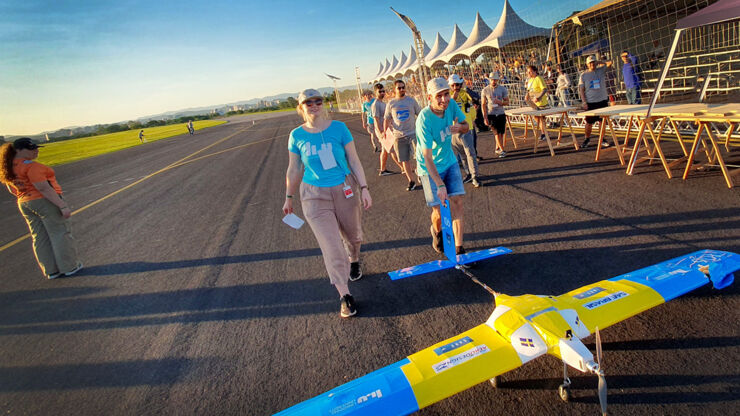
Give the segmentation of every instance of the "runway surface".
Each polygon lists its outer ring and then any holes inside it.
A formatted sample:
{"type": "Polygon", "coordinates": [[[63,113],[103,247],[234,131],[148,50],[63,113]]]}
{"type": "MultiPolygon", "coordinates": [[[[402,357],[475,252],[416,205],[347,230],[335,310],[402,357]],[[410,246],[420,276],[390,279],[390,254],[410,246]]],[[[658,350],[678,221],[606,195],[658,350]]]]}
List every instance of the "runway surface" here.
{"type": "MultiPolygon", "coordinates": [[[[223,125],[55,168],[69,204],[78,211],[71,219],[85,271],[71,278],[46,281],[36,266],[29,238],[0,250],[0,410],[7,415],[177,414],[262,415],[277,412],[484,322],[493,310],[492,296],[458,272],[450,271],[392,282],[386,272],[440,258],[430,247],[429,216],[421,190],[406,193],[402,175],[377,177],[377,161],[358,116],[336,115],[349,124],[367,174],[374,205],[364,216],[363,278],[350,286],[360,306],[357,318],[341,320],[337,293],[329,283],[316,241],[308,226],[296,231],[281,223],[288,134],[300,121],[292,112],[261,119],[241,116],[223,125]]],[[[702,248],[740,252],[740,191],[727,189],[719,171],[668,180],[659,164],[638,166],[636,176],[627,177],[612,151],[594,163],[594,150],[531,153],[531,146],[511,152],[506,159],[493,159],[490,132],[479,137],[483,188],[465,187],[465,244],[469,249],[506,246],[515,253],[482,263],[473,273],[495,290],[512,295],[561,293],[702,248]]],[[[740,403],[740,281],[724,291],[702,289],[602,331],[611,415],[733,414],[740,403]]],[[[562,363],[548,356],[503,376],[503,387],[495,390],[486,382],[419,412],[425,415],[565,415],[598,414],[597,379],[571,371],[573,400],[565,404],[556,395],[562,376],[562,363]]],[[[9,193],[0,191],[0,247],[25,235],[28,230],[9,193]]]]}

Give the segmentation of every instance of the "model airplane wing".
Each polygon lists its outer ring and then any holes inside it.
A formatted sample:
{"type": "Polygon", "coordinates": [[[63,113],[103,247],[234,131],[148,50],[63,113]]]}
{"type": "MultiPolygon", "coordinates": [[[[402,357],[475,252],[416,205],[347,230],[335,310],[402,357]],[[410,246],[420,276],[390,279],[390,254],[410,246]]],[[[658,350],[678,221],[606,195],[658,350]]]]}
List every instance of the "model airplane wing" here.
{"type": "MultiPolygon", "coordinates": [[[[575,311],[582,324],[588,329],[589,333],[593,333],[596,327],[602,329],[691,291],[710,282],[719,290],[733,283],[733,271],[740,269],[740,256],[734,253],[714,250],[703,250],[675,258],[655,265],[582,287],[555,298],[561,311],[570,307],[575,311]]],[[[577,331],[578,321],[569,325],[577,331]]],[[[583,334],[577,334],[582,339],[583,334]]]]}
{"type": "Polygon", "coordinates": [[[489,326],[482,324],[412,355],[396,363],[371,373],[276,414],[281,416],[294,415],[406,415],[489,379],[521,366],[522,362],[512,345],[489,326]]]}

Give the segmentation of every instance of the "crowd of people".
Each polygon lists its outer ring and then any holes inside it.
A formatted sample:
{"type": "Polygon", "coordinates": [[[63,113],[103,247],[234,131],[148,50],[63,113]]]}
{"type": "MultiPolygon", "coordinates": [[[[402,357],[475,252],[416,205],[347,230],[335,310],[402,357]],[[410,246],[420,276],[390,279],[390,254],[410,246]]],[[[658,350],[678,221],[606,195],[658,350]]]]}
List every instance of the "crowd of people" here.
{"type": "MultiPolygon", "coordinates": [[[[482,186],[478,168],[477,132],[483,127],[492,131],[494,152],[500,158],[505,157],[504,136],[506,125],[506,107],[512,105],[504,71],[495,66],[492,72],[474,81],[455,73],[431,79],[426,87],[428,105],[423,108],[411,94],[405,80],[395,80],[391,92],[380,82],[363,93],[362,116],[363,129],[367,131],[372,151],[379,154],[379,177],[401,173],[408,180],[407,191],[412,191],[421,185],[430,213],[431,247],[439,253],[443,252],[440,206],[450,204],[456,254],[464,254],[463,209],[464,183],[471,183],[474,188],[482,186]],[[388,168],[388,158],[398,167],[398,173],[388,168]]],[[[364,170],[358,158],[354,140],[344,123],[330,120],[322,107],[323,99],[318,91],[309,89],[300,93],[297,110],[304,120],[303,124],[291,132],[289,142],[290,160],[286,176],[286,196],[283,211],[286,215],[293,212],[293,199],[299,187],[303,212],[319,243],[330,280],[340,294],[340,316],[349,317],[357,314],[357,305],[349,289],[349,282],[361,278],[360,247],[362,241],[361,208],[369,209],[372,204],[364,170]]],[[[556,105],[568,106],[572,103],[570,94],[565,92],[572,86],[569,76],[560,68],[547,63],[537,66],[535,53],[526,68],[523,103],[538,111],[556,105]]],[[[611,64],[592,55],[587,58],[585,71],[581,72],[576,85],[581,109],[604,108],[614,102],[607,89],[610,80],[607,71],[611,64]]],[[[636,58],[627,51],[621,53],[628,103],[640,103],[640,77],[636,58]]],[[[583,148],[589,145],[593,124],[600,119],[587,117],[583,148]]],[[[545,116],[536,117],[541,140],[546,140],[545,116]]]]}

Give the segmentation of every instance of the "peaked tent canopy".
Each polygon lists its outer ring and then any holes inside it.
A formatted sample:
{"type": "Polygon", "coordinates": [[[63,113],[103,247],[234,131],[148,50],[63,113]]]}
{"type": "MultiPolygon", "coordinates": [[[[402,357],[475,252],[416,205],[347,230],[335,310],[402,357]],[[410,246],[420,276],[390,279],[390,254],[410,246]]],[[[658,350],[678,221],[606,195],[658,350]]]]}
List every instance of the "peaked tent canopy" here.
{"type": "Polygon", "coordinates": [[[396,66],[397,67],[392,68],[389,75],[392,75],[399,71],[406,63],[408,59],[404,51],[402,51],[400,60],[396,66]]]}
{"type": "Polygon", "coordinates": [[[417,63],[417,59],[415,50],[413,46],[413,44],[410,48],[410,51],[406,63],[399,68],[396,72],[398,74],[399,72],[402,76],[406,70],[417,63]]]}
{"type": "Polygon", "coordinates": [[[389,67],[381,76],[382,77],[384,77],[390,74],[393,68],[395,68],[398,64],[398,60],[394,53],[393,58],[389,67]]]}
{"type": "Polygon", "coordinates": [[[379,65],[379,67],[378,71],[375,76],[376,78],[383,72],[384,66],[382,62],[382,60],[379,65]]]}
{"type": "Polygon", "coordinates": [[[513,9],[507,0],[504,0],[504,6],[502,14],[496,26],[488,37],[482,42],[480,46],[488,46],[500,49],[514,42],[534,37],[548,37],[550,34],[550,29],[542,28],[531,25],[522,20],[513,9]]]}
{"type": "Polygon", "coordinates": [[[446,49],[440,53],[433,61],[425,61],[426,65],[430,67],[439,62],[447,63],[447,58],[449,54],[455,51],[467,41],[467,37],[461,31],[457,24],[455,24],[451,38],[451,39],[446,49]]]}
{"type": "Polygon", "coordinates": [[[467,41],[456,50],[450,54],[450,58],[452,58],[456,55],[464,55],[469,57],[471,52],[478,49],[480,43],[481,43],[492,33],[492,29],[485,23],[477,11],[475,22],[467,41]]]}
{"type": "Polygon", "coordinates": [[[440,34],[438,31],[434,43],[430,51],[428,56],[425,56],[425,60],[430,61],[434,60],[437,57],[448,47],[448,44],[440,34]]]}

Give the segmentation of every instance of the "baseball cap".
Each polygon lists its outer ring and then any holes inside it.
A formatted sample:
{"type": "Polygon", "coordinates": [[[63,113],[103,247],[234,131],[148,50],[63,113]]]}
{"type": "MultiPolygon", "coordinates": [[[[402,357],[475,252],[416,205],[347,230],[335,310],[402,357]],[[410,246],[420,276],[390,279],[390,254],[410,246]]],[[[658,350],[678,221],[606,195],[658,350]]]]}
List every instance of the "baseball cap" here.
{"type": "Polygon", "coordinates": [[[20,138],[16,140],[13,142],[13,146],[16,150],[20,150],[25,149],[34,150],[38,148],[43,147],[36,144],[29,138],[27,137],[23,137],[25,138],[20,138]]]}
{"type": "Polygon", "coordinates": [[[461,84],[464,82],[462,77],[461,77],[457,74],[451,74],[448,79],[448,83],[451,85],[452,84],[461,84]]]}
{"type": "Polygon", "coordinates": [[[489,79],[495,80],[499,80],[500,78],[499,74],[495,72],[491,72],[489,75],[489,79]]]}
{"type": "Polygon", "coordinates": [[[323,99],[323,97],[320,92],[314,89],[308,89],[303,90],[299,93],[298,100],[298,104],[302,104],[306,101],[313,98],[319,98],[323,99]]]}
{"type": "Polygon", "coordinates": [[[447,80],[441,77],[437,77],[430,80],[427,85],[427,93],[433,96],[437,94],[438,92],[450,89],[447,80]]]}
{"type": "Polygon", "coordinates": [[[589,55],[586,61],[586,64],[588,64],[592,62],[595,62],[596,60],[595,56],[593,55],[589,55]]]}

